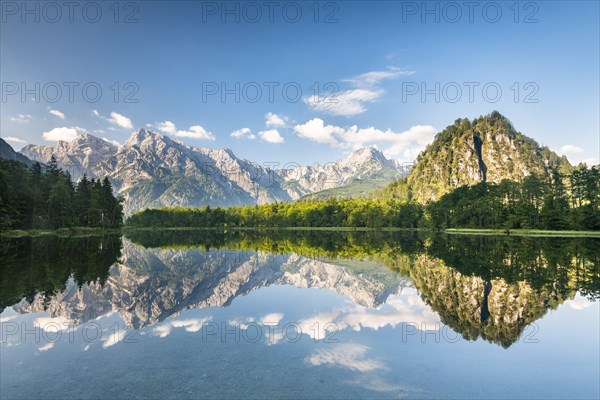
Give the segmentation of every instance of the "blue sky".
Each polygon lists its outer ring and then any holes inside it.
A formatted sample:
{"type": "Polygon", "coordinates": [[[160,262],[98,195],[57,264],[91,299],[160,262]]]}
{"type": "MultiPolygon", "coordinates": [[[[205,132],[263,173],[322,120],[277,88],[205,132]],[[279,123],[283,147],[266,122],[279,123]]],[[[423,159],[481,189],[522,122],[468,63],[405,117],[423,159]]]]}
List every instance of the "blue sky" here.
{"type": "Polygon", "coordinates": [[[36,2],[27,3],[29,14],[20,2],[2,2],[0,70],[2,84],[1,135],[17,149],[26,143],[51,144],[83,130],[123,144],[135,128],[150,127],[195,146],[231,148],[238,156],[259,162],[308,163],[332,161],[361,146],[376,145],[391,157],[410,162],[437,132],[461,116],[471,118],[497,110],[511,119],[516,129],[576,161],[599,162],[599,77],[599,2],[520,2],[477,2],[471,11],[464,3],[428,2],[425,10],[422,2],[280,2],[271,6],[264,3],[140,1],[120,4],[117,12],[112,2],[81,2],[72,10],[36,2]],[[69,99],[69,84],[73,89],[73,98],[69,99]],[[102,14],[96,18],[97,4],[102,14]]]}

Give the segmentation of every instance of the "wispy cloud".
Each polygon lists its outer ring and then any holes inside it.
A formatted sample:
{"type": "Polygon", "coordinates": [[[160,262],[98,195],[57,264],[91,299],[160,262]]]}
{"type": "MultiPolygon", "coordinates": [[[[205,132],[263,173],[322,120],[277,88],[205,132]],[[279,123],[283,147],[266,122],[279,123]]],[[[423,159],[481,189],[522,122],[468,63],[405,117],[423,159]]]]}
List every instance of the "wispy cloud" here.
{"type": "Polygon", "coordinates": [[[405,70],[395,67],[389,67],[387,70],[367,72],[341,81],[353,87],[352,89],[343,90],[336,93],[328,93],[322,96],[316,94],[304,98],[303,101],[314,111],[326,114],[341,116],[350,116],[360,114],[367,110],[366,104],[374,102],[384,94],[385,90],[379,86],[384,80],[388,80],[403,76],[413,75],[415,71],[405,70]]]}
{"type": "Polygon", "coordinates": [[[402,76],[409,76],[415,74],[415,72],[410,70],[405,70],[395,67],[389,67],[389,69],[382,71],[372,71],[358,75],[354,77],[347,79],[342,81],[348,82],[354,86],[359,87],[372,87],[380,84],[383,80],[392,79],[402,76]]]}
{"type": "Polygon", "coordinates": [[[371,89],[361,88],[359,89],[347,90],[330,96],[322,97],[318,95],[313,95],[302,100],[315,111],[337,116],[350,116],[362,113],[366,111],[365,104],[376,100],[385,92],[381,89],[371,89]]]}
{"type": "Polygon", "coordinates": [[[3,138],[6,142],[18,144],[24,144],[28,143],[24,140],[13,136],[5,136],[7,137],[3,137],[3,138]]]}
{"type": "Polygon", "coordinates": [[[17,114],[17,116],[13,116],[8,119],[12,122],[21,123],[30,123],[30,122],[33,118],[33,116],[29,114],[17,114]]]}

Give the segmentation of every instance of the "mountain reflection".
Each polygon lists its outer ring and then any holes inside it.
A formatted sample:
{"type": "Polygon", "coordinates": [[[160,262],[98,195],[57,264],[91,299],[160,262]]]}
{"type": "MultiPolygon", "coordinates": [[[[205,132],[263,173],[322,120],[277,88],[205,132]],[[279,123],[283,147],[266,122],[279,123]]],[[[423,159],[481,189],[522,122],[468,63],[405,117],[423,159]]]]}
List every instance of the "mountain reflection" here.
{"type": "Polygon", "coordinates": [[[518,340],[526,327],[579,292],[592,301],[600,298],[600,240],[584,238],[527,238],[492,236],[429,235],[417,233],[298,231],[198,231],[137,231],[128,233],[122,247],[120,238],[86,238],[82,239],[36,238],[2,240],[2,307],[13,305],[18,312],[48,311],[80,323],[116,310],[127,323],[135,328],[151,325],[189,309],[227,306],[236,298],[261,287],[273,285],[291,285],[302,288],[326,288],[348,297],[359,307],[376,308],[385,303],[390,294],[400,293],[404,287],[414,286],[423,300],[440,318],[442,322],[469,340],[480,338],[507,347],[518,340]]]}

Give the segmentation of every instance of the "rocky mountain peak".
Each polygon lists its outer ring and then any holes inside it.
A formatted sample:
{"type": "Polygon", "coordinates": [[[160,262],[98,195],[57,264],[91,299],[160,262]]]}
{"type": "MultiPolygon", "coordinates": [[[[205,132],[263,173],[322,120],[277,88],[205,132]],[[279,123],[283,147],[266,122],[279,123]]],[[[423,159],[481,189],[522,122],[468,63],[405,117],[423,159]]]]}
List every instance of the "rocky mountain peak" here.
{"type": "Polygon", "coordinates": [[[105,140],[92,135],[84,131],[80,130],[77,136],[71,140],[67,141],[58,141],[54,146],[42,145],[26,145],[20,152],[30,159],[44,163],[49,163],[53,156],[60,167],[68,171],[75,181],[85,174],[89,176],[93,175],[92,169],[106,159],[117,153],[117,146],[105,140]]]}
{"type": "Polygon", "coordinates": [[[143,142],[149,139],[154,141],[162,139],[164,135],[142,128],[140,128],[132,133],[129,138],[125,143],[124,146],[130,146],[139,145],[143,142]]]}
{"type": "Polygon", "coordinates": [[[499,184],[503,179],[518,181],[531,174],[550,176],[555,169],[570,168],[569,160],[559,156],[548,148],[541,146],[534,140],[518,132],[507,118],[495,111],[490,114],[471,120],[464,118],[459,119],[436,135],[435,139],[419,156],[409,176],[409,182],[416,200],[422,202],[439,199],[444,194],[463,185],[470,185],[485,181],[499,184]]]}
{"type": "Polygon", "coordinates": [[[369,146],[353,151],[345,160],[349,162],[359,163],[370,162],[374,160],[387,164],[389,161],[384,155],[381,151],[374,146],[369,146]]]}

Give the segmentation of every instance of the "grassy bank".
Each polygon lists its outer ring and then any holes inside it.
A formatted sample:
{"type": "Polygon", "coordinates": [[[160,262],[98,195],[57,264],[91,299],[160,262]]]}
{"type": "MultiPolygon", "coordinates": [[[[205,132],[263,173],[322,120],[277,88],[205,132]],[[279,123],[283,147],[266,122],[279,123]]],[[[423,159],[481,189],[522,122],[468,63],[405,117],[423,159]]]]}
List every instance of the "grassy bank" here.
{"type": "Polygon", "coordinates": [[[405,228],[383,227],[379,228],[363,227],[262,227],[232,227],[221,226],[217,227],[125,227],[125,231],[142,231],[146,230],[151,231],[173,230],[178,231],[187,230],[191,231],[198,230],[237,230],[242,231],[246,230],[269,231],[279,231],[283,230],[288,231],[338,231],[343,232],[366,231],[412,231],[425,230],[418,228],[413,229],[409,228],[405,228]]]}
{"type": "Polygon", "coordinates": [[[600,231],[578,231],[566,230],[562,231],[556,230],[539,230],[531,229],[533,230],[521,229],[504,230],[496,229],[479,229],[457,228],[451,228],[444,231],[449,234],[474,235],[501,235],[524,236],[535,236],[558,237],[600,237],[600,231]]]}

